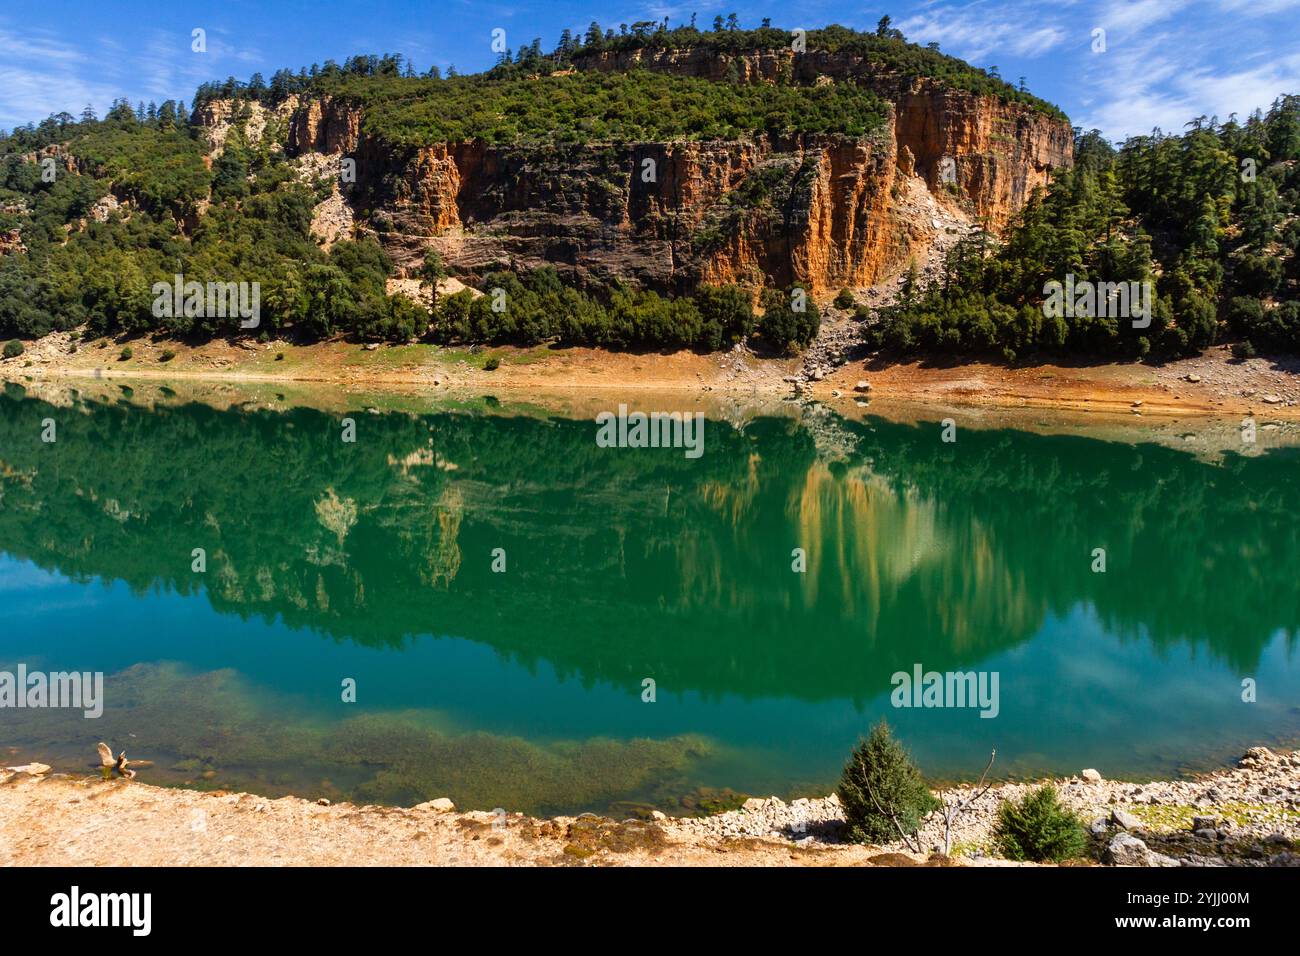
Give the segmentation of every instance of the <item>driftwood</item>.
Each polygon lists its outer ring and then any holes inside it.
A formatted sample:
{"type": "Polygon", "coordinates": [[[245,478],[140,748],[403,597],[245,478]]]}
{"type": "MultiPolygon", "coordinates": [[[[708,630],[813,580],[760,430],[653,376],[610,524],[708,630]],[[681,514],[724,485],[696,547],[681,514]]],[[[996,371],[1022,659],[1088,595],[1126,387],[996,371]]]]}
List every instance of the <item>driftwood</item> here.
{"type": "Polygon", "coordinates": [[[984,782],[996,756],[996,748],[991,753],[989,761],[975,786],[976,792],[964,800],[949,804],[947,797],[948,791],[944,790],[939,792],[941,807],[937,812],[941,813],[944,821],[944,845],[943,850],[945,857],[951,854],[951,837],[953,824],[957,817],[979,799],[985,795],[993,784],[984,782]]]}

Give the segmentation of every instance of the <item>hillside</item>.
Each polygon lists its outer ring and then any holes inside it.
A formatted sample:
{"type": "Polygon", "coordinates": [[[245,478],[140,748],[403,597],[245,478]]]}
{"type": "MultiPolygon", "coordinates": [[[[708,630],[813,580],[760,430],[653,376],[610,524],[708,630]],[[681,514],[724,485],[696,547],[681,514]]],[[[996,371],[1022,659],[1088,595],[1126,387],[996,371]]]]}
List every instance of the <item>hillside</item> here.
{"type": "Polygon", "coordinates": [[[543,56],[537,43],[476,77],[403,75],[401,57],[357,57],[338,65],[200,87],[191,112],[183,103],[116,105],[103,120],[60,114],[0,141],[0,335],[30,336],[84,326],[91,335],[156,332],[179,337],[239,334],[238,319],[207,314],[154,315],[154,283],[184,280],[259,284],[259,334],[289,334],[304,341],[342,333],[372,338],[528,344],[552,339],[607,348],[725,348],[749,336],[773,353],[803,347],[816,335],[821,310],[796,306],[787,291],[802,286],[816,299],[846,286],[865,288],[926,254],[940,226],[900,203],[914,179],[963,214],[1000,229],[1071,155],[1070,130],[1054,108],[956,59],[906,43],[892,31],[864,35],[836,27],[807,34],[807,52],[792,52],[793,34],[775,30],[648,30],[640,23],[624,38],[594,28],[543,56]],[[447,273],[478,289],[501,290],[505,300],[465,292],[430,303],[390,294],[394,277],[418,280],[428,292],[447,273]]]}
{"type": "Polygon", "coordinates": [[[723,349],[745,340],[769,355],[803,349],[815,339],[832,295],[839,324],[817,355],[948,353],[1016,361],[1058,355],[1169,357],[1234,340],[1239,355],[1295,349],[1300,330],[1296,249],[1300,230],[1300,98],[1287,95],[1244,121],[1199,117],[1179,136],[1156,131],[1115,148],[1097,131],[1077,132],[1051,104],[937,50],[909,44],[884,22],[874,35],[833,27],[807,33],[637,24],[620,36],[592,25],[583,38],[566,33],[550,54],[535,41],[477,76],[416,76],[400,57],[357,56],[338,64],[199,87],[193,103],[117,104],[103,120],[61,114],[0,139],[0,335],[25,337],[84,326],[90,335],[243,335],[238,319],[201,310],[154,316],[155,282],[255,282],[261,293],[257,333],[310,341],[342,333],[364,339],[529,345],[547,342],[611,349],[723,349]],[[1150,292],[1146,325],[1099,310],[1049,315],[1048,283],[1124,282],[1150,292]],[[889,279],[889,295],[858,294],[889,279]]]}

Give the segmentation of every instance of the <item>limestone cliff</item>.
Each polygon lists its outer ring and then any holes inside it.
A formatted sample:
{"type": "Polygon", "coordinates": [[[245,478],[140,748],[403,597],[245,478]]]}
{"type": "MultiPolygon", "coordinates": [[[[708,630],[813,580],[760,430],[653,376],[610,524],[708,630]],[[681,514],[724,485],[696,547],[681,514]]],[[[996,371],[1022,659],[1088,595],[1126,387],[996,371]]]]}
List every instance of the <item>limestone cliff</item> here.
{"type": "Polygon", "coordinates": [[[292,154],[345,154],[356,159],[356,181],[343,187],[359,225],[373,230],[401,268],[412,269],[431,245],[453,269],[471,277],[497,267],[551,265],[578,281],[624,278],[660,289],[683,290],[702,282],[737,282],[757,287],[803,281],[817,293],[876,282],[924,254],[934,236],[929,223],[912,222],[896,198],[907,192],[905,177],[918,176],[939,198],[1000,230],[1037,187],[1046,183],[1050,169],[1072,162],[1069,124],[1021,104],[943,87],[930,80],[870,74],[851,56],[769,50],[730,58],[699,50],[586,58],[579,69],[615,70],[639,67],[740,82],[865,82],[894,105],[884,129],[863,138],[800,135],[727,141],[529,146],[494,145],[478,141],[436,143],[421,148],[395,147],[366,133],[362,108],[327,96],[294,104],[288,115],[287,150],[292,154]]]}

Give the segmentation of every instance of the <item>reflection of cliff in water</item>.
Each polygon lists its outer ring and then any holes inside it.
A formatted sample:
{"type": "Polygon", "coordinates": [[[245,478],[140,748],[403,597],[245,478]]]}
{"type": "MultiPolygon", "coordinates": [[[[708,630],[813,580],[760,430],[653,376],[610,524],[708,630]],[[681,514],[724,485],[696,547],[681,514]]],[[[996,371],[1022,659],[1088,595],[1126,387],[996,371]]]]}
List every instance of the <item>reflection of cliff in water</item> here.
{"type": "Polygon", "coordinates": [[[1163,645],[1192,641],[1237,666],[1250,667],[1273,632],[1299,623],[1296,458],[1284,452],[1214,465],[1168,449],[1002,431],[963,430],[958,444],[941,444],[937,427],[840,423],[852,452],[831,461],[819,456],[809,431],[786,419],[758,419],[740,429],[710,421],[704,458],[692,461],[673,451],[599,449],[591,422],[454,413],[357,415],[357,443],[342,443],[337,418],[318,412],[217,411],[201,405],[153,409],[82,402],[66,408],[6,395],[0,408],[0,549],[77,578],[119,578],[141,591],[160,585],[185,594],[205,589],[214,607],[372,644],[397,644],[413,633],[451,634],[485,642],[523,661],[547,659],[562,673],[634,686],[651,673],[664,685],[703,692],[863,698],[888,689],[888,674],[922,660],[928,669],[967,666],[1033,636],[1048,614],[1091,602],[1112,630],[1163,645]],[[1094,547],[1108,549],[1108,573],[1089,571],[1094,547]],[[41,444],[41,420],[58,422],[58,443],[41,444]],[[208,574],[191,573],[191,551],[206,549],[208,574]],[[806,549],[807,573],[791,573],[793,548],[806,549]],[[490,570],[494,548],[506,549],[507,573],[490,570]]]}

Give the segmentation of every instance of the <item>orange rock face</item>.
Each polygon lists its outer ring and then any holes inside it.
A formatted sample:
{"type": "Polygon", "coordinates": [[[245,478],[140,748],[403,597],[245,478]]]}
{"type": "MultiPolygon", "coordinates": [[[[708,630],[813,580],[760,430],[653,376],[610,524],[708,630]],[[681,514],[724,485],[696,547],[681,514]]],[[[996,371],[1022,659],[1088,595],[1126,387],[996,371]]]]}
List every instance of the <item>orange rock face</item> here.
{"type": "Polygon", "coordinates": [[[348,104],[334,102],[328,96],[308,101],[293,111],[289,119],[288,147],[293,153],[316,152],[329,154],[354,152],[359,146],[362,115],[361,110],[348,104]]]}
{"type": "Polygon", "coordinates": [[[344,190],[360,221],[369,225],[400,267],[412,269],[430,246],[438,249],[447,264],[471,277],[495,268],[553,266],[578,282],[623,279],[670,291],[684,291],[702,283],[739,283],[756,288],[802,281],[817,295],[846,286],[867,286],[906,267],[933,240],[935,225],[903,210],[898,200],[909,176],[919,177],[936,196],[999,231],[1019,211],[1035,187],[1046,184],[1051,169],[1071,163],[1072,136],[1068,124],[1016,103],[939,86],[928,80],[864,76],[854,57],[772,51],[729,58],[693,52],[595,58],[578,64],[579,69],[622,69],[638,66],[739,81],[868,82],[894,105],[890,121],[877,133],[860,138],[806,135],[726,141],[516,147],[474,142],[438,143],[419,148],[397,148],[365,135],[359,107],[326,98],[303,102],[289,115],[289,152],[345,153],[356,158],[356,186],[344,190]]]}

